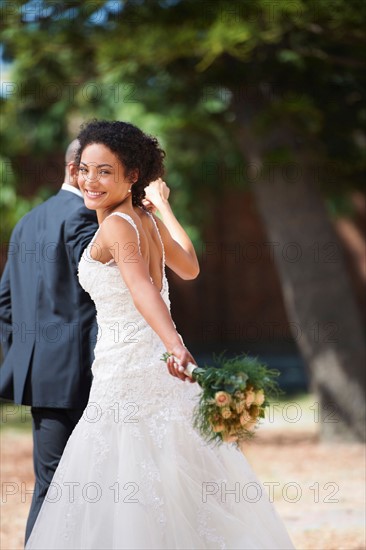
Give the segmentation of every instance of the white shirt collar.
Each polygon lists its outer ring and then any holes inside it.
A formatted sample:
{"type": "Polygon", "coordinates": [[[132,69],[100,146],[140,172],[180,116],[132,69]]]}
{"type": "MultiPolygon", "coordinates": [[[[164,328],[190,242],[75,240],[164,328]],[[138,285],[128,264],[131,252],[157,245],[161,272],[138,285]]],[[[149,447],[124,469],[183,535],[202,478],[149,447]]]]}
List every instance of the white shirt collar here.
{"type": "Polygon", "coordinates": [[[63,183],[61,187],[63,190],[71,192],[82,198],[83,198],[83,196],[80,190],[71,185],[67,183],[63,183]]]}

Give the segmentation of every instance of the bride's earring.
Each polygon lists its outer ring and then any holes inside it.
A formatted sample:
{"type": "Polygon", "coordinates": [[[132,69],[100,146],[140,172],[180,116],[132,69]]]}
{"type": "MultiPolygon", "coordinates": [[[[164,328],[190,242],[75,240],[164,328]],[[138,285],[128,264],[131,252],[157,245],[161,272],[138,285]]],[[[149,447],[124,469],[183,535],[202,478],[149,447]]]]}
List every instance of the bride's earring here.
{"type": "Polygon", "coordinates": [[[132,186],[137,182],[133,182],[130,186],[129,191],[127,192],[131,193],[132,191],[132,186]]]}

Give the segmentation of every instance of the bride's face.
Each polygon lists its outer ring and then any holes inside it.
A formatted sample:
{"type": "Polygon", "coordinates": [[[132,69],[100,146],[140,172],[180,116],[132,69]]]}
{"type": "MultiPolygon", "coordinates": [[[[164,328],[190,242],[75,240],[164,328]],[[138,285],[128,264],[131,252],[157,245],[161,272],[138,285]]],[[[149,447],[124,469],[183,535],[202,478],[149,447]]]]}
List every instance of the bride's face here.
{"type": "Polygon", "coordinates": [[[109,148],[102,144],[94,143],[84,148],[81,157],[78,179],[78,184],[84,195],[85,204],[87,208],[95,210],[99,209],[110,208],[119,204],[125,199],[131,195],[129,191],[131,186],[130,178],[127,178],[124,167],[120,161],[116,156],[109,148]]]}

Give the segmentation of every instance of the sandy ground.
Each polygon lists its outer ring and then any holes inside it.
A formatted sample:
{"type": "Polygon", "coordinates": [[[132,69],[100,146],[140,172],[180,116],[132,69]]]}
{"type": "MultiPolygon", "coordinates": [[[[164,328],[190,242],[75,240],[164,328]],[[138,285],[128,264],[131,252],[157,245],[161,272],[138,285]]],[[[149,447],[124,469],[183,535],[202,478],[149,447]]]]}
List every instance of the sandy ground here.
{"type": "MultiPolygon", "coordinates": [[[[360,444],[319,444],[318,425],[312,421],[310,410],[296,422],[288,421],[293,415],[288,408],[285,414],[277,411],[277,417],[265,422],[258,432],[255,440],[245,444],[244,452],[256,473],[273,499],[276,508],[286,525],[295,546],[298,550],[360,550],[366,548],[365,539],[365,447],[360,444]]],[[[16,430],[5,427],[1,433],[1,509],[0,550],[22,549],[25,525],[31,498],[31,490],[33,486],[32,457],[32,440],[29,430],[16,430]]]]}

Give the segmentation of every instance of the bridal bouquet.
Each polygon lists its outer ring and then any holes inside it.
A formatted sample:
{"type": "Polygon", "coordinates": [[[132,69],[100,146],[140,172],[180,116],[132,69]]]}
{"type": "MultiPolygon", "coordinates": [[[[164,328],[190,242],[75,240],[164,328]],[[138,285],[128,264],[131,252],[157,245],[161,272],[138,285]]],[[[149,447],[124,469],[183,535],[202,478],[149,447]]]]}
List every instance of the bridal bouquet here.
{"type": "MultiPolygon", "coordinates": [[[[269,404],[269,399],[281,392],[275,379],[280,375],[279,370],[269,369],[257,359],[243,355],[228,359],[223,354],[218,357],[214,357],[213,365],[207,365],[199,367],[190,363],[185,370],[185,374],[192,377],[202,388],[198,404],[195,409],[193,419],[194,426],[206,441],[220,444],[224,442],[239,444],[254,435],[254,430],[259,423],[259,419],[265,417],[265,409],[269,404]]],[[[167,361],[169,353],[163,355],[163,360],[167,361]]]]}

